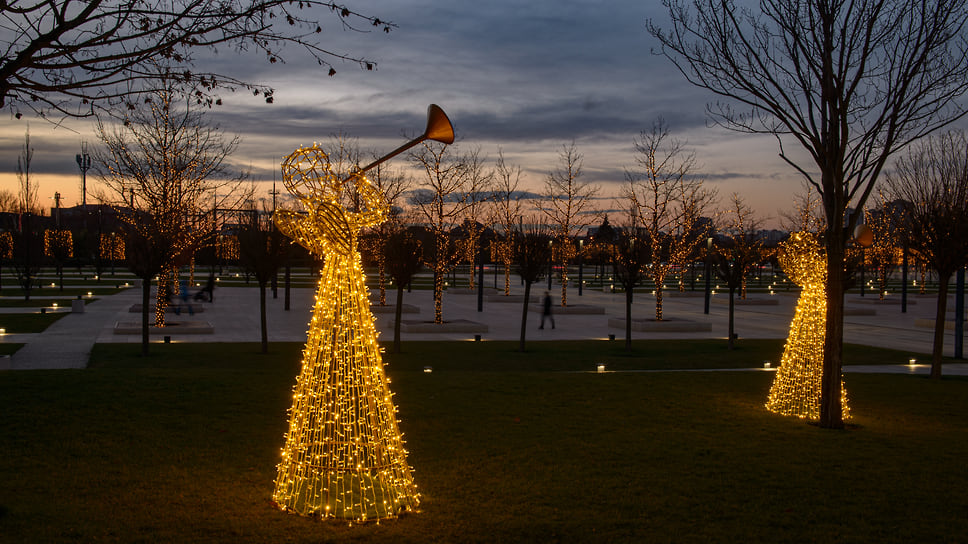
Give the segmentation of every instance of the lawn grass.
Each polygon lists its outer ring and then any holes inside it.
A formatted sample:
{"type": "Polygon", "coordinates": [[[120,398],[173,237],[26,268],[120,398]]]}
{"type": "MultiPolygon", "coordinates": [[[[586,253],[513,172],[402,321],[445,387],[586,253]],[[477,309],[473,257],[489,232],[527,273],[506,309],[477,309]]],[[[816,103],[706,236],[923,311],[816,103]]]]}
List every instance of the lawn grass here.
{"type": "Polygon", "coordinates": [[[37,333],[42,332],[48,327],[56,321],[67,315],[70,312],[50,312],[45,314],[37,313],[22,313],[12,314],[0,313],[0,328],[4,328],[6,333],[37,333]]]}
{"type": "MultiPolygon", "coordinates": [[[[388,369],[422,499],[421,512],[398,520],[355,527],[284,514],[268,506],[301,345],[273,344],[269,355],[258,354],[258,344],[153,344],[150,357],[137,357],[137,345],[96,345],[90,370],[0,373],[0,540],[14,542],[904,542],[958,542],[968,533],[968,475],[963,467],[968,450],[968,379],[933,380],[908,375],[847,375],[846,383],[856,417],[848,431],[830,431],[762,410],[772,374],[759,372],[560,373],[588,364],[561,355],[568,350],[619,358],[605,343],[532,343],[520,357],[508,343],[406,343],[407,354],[387,356],[388,369]]],[[[714,355],[713,347],[690,341],[697,355],[686,349],[642,344],[642,362],[667,356],[671,366],[714,355]]]]}

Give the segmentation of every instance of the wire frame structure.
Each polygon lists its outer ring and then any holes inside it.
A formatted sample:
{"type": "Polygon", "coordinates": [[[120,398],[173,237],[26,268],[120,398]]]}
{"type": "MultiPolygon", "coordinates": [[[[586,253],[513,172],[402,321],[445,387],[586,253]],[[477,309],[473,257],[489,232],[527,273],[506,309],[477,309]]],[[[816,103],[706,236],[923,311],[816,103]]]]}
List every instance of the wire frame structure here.
{"type": "MultiPolygon", "coordinates": [[[[779,367],[769,393],[766,408],[772,412],[816,421],[820,416],[821,384],[823,369],[823,347],[825,338],[826,300],[825,286],[826,280],[826,255],[815,235],[808,232],[798,232],[792,234],[789,240],[781,245],[778,257],[780,265],[789,278],[802,288],[779,367]]],[[[846,390],[841,380],[841,399],[843,420],[847,420],[850,416],[846,390]]]]}
{"type": "Polygon", "coordinates": [[[280,509],[304,515],[360,521],[385,519],[416,509],[420,497],[414,484],[382,360],[369,302],[358,244],[359,230],[385,221],[388,209],[381,194],[361,173],[342,181],[332,172],[327,155],[315,145],[298,149],[283,161],[283,178],[287,189],[304,205],[305,214],[283,209],[276,212],[273,219],[280,230],[314,254],[324,257],[324,265],[317,289],[300,374],[295,381],[287,431],[272,498],[280,509]],[[340,197],[353,188],[362,202],[357,211],[344,210],[340,197]]]}

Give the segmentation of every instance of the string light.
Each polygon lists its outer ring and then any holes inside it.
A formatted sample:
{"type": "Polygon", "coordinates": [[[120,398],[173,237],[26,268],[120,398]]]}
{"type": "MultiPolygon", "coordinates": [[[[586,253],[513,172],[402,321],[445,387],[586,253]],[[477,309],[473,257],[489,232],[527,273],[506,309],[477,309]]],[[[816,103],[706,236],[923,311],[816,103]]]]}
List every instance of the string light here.
{"type": "Polygon", "coordinates": [[[238,237],[235,235],[218,235],[216,250],[217,257],[224,260],[238,260],[240,249],[238,237]]]}
{"type": "MultiPolygon", "coordinates": [[[[820,417],[821,382],[823,370],[823,348],[825,337],[826,299],[825,289],[826,277],[826,256],[815,236],[807,232],[799,232],[791,235],[790,239],[782,245],[778,258],[781,267],[791,280],[802,286],[802,290],[779,366],[765,406],[771,412],[814,420],[820,417]]],[[[845,388],[841,379],[841,402],[843,419],[847,420],[850,416],[845,388]]]]}
{"type": "Polygon", "coordinates": [[[314,254],[326,258],[317,290],[300,372],[294,387],[288,427],[272,498],[279,508],[300,514],[360,521],[393,517],[416,508],[420,498],[412,477],[382,361],[358,246],[358,230],[383,223],[388,211],[381,194],[362,174],[352,177],[362,202],[359,212],[351,212],[339,205],[345,183],[332,172],[327,155],[316,145],[298,149],[283,162],[283,179],[288,190],[305,206],[306,214],[279,209],[273,217],[278,228],[314,254]]]}
{"type": "Polygon", "coordinates": [[[117,261],[125,259],[125,253],[126,249],[124,236],[119,233],[112,232],[110,233],[105,233],[100,236],[99,249],[100,255],[102,259],[113,260],[117,261]]]}
{"type": "Polygon", "coordinates": [[[55,253],[59,253],[65,258],[73,258],[73,246],[72,231],[65,229],[46,229],[44,232],[44,252],[47,257],[56,257],[55,253]]]}
{"type": "Polygon", "coordinates": [[[12,234],[9,232],[0,232],[0,259],[13,259],[13,251],[14,243],[12,234]]]}

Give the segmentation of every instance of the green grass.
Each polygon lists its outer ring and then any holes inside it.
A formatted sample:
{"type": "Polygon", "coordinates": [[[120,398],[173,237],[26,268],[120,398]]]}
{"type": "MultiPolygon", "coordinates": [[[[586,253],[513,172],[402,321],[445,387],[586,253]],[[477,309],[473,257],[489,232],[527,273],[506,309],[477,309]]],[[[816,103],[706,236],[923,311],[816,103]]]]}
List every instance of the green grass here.
{"type": "MultiPolygon", "coordinates": [[[[16,542],[954,542],[968,535],[968,475],[963,467],[968,450],[968,380],[953,378],[937,381],[915,376],[848,375],[846,381],[856,419],[847,431],[831,431],[765,412],[762,406],[773,375],[759,372],[583,373],[550,371],[578,366],[579,356],[565,361],[564,352],[610,353],[604,342],[566,345],[532,343],[534,349],[517,360],[510,343],[406,343],[407,353],[386,358],[422,501],[420,513],[393,521],[352,527],[282,514],[268,505],[301,345],[273,343],[270,355],[258,354],[258,344],[152,344],[150,357],[138,357],[136,345],[96,345],[91,369],[79,371],[8,372],[0,374],[0,540],[16,542]],[[435,366],[432,375],[419,371],[426,363],[435,366]]],[[[695,357],[679,346],[660,353],[656,344],[636,346],[675,366],[716,353],[714,347],[681,342],[699,349],[695,357]]]]}
{"type": "Polygon", "coordinates": [[[69,312],[52,312],[44,314],[37,313],[13,314],[0,314],[0,328],[4,328],[6,332],[10,334],[17,333],[38,333],[43,331],[56,321],[67,315],[69,312]]]}

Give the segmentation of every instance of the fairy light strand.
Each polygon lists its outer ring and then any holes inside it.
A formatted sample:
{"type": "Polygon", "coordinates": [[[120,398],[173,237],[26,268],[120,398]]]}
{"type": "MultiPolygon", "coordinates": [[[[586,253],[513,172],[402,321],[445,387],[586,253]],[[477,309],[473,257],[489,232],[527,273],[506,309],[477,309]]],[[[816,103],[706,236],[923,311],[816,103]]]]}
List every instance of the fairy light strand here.
{"type": "Polygon", "coordinates": [[[279,229],[316,255],[325,257],[323,270],[319,280],[299,376],[294,387],[287,431],[272,498],[280,509],[306,515],[362,521],[390,518],[415,509],[420,500],[413,479],[382,361],[358,245],[359,229],[382,224],[388,211],[381,194],[362,174],[351,179],[363,202],[359,212],[348,211],[339,204],[345,183],[332,172],[327,155],[316,145],[298,149],[283,162],[283,178],[287,189],[305,206],[306,214],[280,209],[273,217],[279,229]]]}
{"type": "MultiPolygon", "coordinates": [[[[782,245],[778,258],[780,265],[789,278],[802,287],[782,357],[766,403],[767,410],[778,414],[794,416],[804,419],[818,420],[820,416],[821,384],[823,369],[823,347],[825,338],[826,300],[825,286],[826,280],[826,256],[815,236],[807,232],[792,233],[789,240],[782,245]]],[[[847,420],[850,416],[846,391],[841,379],[841,402],[843,419],[847,420]]]]}

